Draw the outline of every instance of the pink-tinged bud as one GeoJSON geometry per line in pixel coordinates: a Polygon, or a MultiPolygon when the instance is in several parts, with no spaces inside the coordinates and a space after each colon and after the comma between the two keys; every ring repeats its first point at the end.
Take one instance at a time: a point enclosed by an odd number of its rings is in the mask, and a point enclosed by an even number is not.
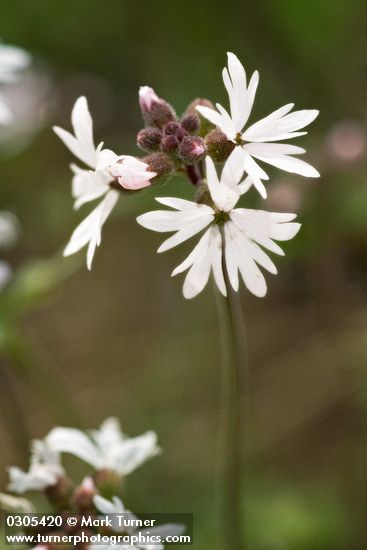
{"type": "Polygon", "coordinates": [[[75,508],[81,513],[89,511],[94,509],[93,499],[97,492],[93,479],[89,477],[86,477],[80,486],[76,488],[72,497],[72,502],[75,508]]]}
{"type": "Polygon", "coordinates": [[[192,164],[197,162],[201,160],[205,156],[206,152],[206,148],[203,139],[199,137],[185,137],[180,145],[179,152],[180,159],[187,164],[192,164]]]}
{"type": "Polygon", "coordinates": [[[181,124],[185,131],[186,130],[189,134],[193,135],[195,134],[199,131],[200,125],[200,120],[198,115],[187,115],[181,120],[181,124]]]}
{"type": "Polygon", "coordinates": [[[97,471],[94,476],[94,481],[99,493],[103,494],[104,498],[111,498],[120,492],[121,486],[123,480],[121,475],[111,470],[107,469],[103,469],[97,471]]]}
{"type": "Polygon", "coordinates": [[[139,90],[139,100],[140,108],[144,111],[149,111],[151,108],[153,102],[159,102],[160,100],[156,93],[155,92],[152,87],[146,86],[142,86],[139,90]]]}
{"type": "Polygon", "coordinates": [[[177,120],[177,118],[174,110],[170,104],[157,96],[153,89],[147,86],[142,86],[139,91],[139,102],[144,121],[147,126],[156,126],[161,129],[168,122],[177,120]]]}
{"type": "Polygon", "coordinates": [[[162,153],[154,153],[142,159],[148,165],[148,169],[156,173],[156,178],[154,178],[153,183],[163,176],[165,176],[174,171],[175,166],[173,161],[168,154],[162,153]]]}
{"type": "Polygon", "coordinates": [[[225,162],[235,147],[235,145],[232,141],[228,140],[227,136],[218,128],[216,128],[207,135],[205,139],[205,143],[207,148],[207,152],[212,159],[217,162],[225,162]]]}
{"type": "Polygon", "coordinates": [[[163,131],[164,135],[174,135],[179,131],[181,127],[179,123],[174,121],[170,121],[172,122],[168,122],[163,128],[163,131]]]}
{"type": "Polygon", "coordinates": [[[139,159],[131,156],[120,156],[110,165],[110,172],[113,177],[117,179],[118,182],[124,189],[132,191],[138,190],[147,187],[151,185],[151,180],[157,175],[155,171],[150,171],[147,164],[139,159]]]}
{"type": "Polygon", "coordinates": [[[138,147],[147,152],[153,152],[159,150],[162,138],[162,133],[158,128],[152,127],[154,128],[147,128],[140,131],[137,136],[137,143],[138,147]]]}
{"type": "Polygon", "coordinates": [[[179,145],[179,141],[175,135],[167,135],[162,139],[161,146],[162,151],[169,153],[172,153],[176,151],[179,145]]]}

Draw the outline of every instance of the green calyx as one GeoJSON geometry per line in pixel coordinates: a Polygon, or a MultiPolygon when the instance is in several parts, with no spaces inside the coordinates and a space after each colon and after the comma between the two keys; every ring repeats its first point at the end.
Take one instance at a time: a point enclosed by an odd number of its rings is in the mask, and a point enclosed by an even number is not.
{"type": "Polygon", "coordinates": [[[227,212],[221,211],[217,211],[215,214],[214,219],[214,223],[218,225],[222,225],[227,222],[230,218],[229,214],[227,212]]]}

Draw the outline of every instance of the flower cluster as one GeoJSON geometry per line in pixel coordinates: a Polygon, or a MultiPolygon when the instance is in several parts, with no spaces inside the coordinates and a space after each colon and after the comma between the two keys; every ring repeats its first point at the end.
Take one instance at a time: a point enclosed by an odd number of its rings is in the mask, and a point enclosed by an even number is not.
{"type": "MultiPolygon", "coordinates": [[[[160,453],[155,432],[148,432],[138,437],[128,438],[122,432],[116,418],[108,418],[99,429],[86,433],[77,429],[59,427],[55,428],[42,440],[32,442],[30,466],[27,472],[15,467],[9,468],[9,480],[8,490],[18,495],[31,491],[42,492],[55,513],[96,514],[100,512],[107,514],[127,512],[118,495],[124,478],[149,459],[160,453]],[[61,462],[62,453],[68,453],[82,460],[94,468],[94,473],[84,478],[79,485],[74,484],[68,476],[61,462]]],[[[36,512],[35,506],[30,500],[10,494],[0,494],[0,509],[27,513],[36,512]]],[[[179,534],[184,531],[182,526],[167,524],[150,529],[152,535],[153,529],[156,535],[179,534]]],[[[103,547],[90,544],[88,549],[81,545],[82,550],[90,550],[103,547]]],[[[148,550],[152,547],[143,544],[136,547],[144,550],[148,550]]],[[[114,528],[106,533],[111,536],[120,530],[114,528]]],[[[48,550],[47,546],[37,546],[37,550],[48,550]]],[[[51,529],[45,531],[45,535],[53,533],[51,529]]],[[[163,545],[156,545],[157,550],[163,549],[163,545]]],[[[130,546],[121,546],[124,550],[129,550],[130,546]]],[[[76,526],[75,535],[80,527],[76,526]]],[[[127,529],[129,535],[134,534],[127,529]]]]}
{"type": "MultiPolygon", "coordinates": [[[[19,73],[27,67],[30,63],[30,57],[28,53],[17,47],[1,44],[0,45],[0,83],[7,84],[11,84],[17,81],[19,77],[19,73]]],[[[0,94],[0,125],[9,125],[13,119],[13,114],[8,105],[6,98],[3,94],[0,94]]]]}
{"type": "Polygon", "coordinates": [[[96,148],[93,140],[92,121],[85,98],[78,98],[71,115],[75,136],[56,126],[55,131],[72,153],[89,166],[89,171],[71,164],[74,175],[72,189],[76,209],[86,202],[103,197],[100,203],[75,230],[63,254],[70,255],[88,245],[87,264],[90,269],[96,246],[100,244],[102,227],[120,196],[129,191],[136,191],[155,184],[175,172],[185,173],[195,188],[194,201],[174,197],[156,198],[159,203],[174,209],[170,211],[158,210],[139,216],[137,221],[146,228],[161,232],[176,232],[159,247],[158,252],[163,252],[206,230],[191,253],[173,272],[172,276],[188,269],[183,291],[186,298],[193,298],[205,287],[211,272],[221,293],[226,296],[229,284],[237,292],[239,285],[239,274],[248,289],[258,297],[266,295],[267,285],[259,266],[274,274],[278,271],[264,249],[279,255],[284,253],[275,241],[285,241],[294,237],[301,225],[294,222],[296,215],[289,213],[275,213],[238,207],[241,198],[253,185],[264,199],[267,195],[264,182],[270,178],[257,161],[263,162],[289,172],[309,177],[318,177],[319,173],[310,165],[297,157],[306,151],[298,146],[279,142],[306,134],[302,129],[313,121],[319,113],[315,110],[292,111],[294,104],[288,104],[248,127],[259,79],[257,71],[253,74],[248,84],[245,71],[238,58],[232,53],[228,53],[228,66],[223,71],[223,81],[229,97],[230,111],[217,103],[215,107],[208,99],[196,99],[187,108],[180,119],[172,106],[147,86],[140,87],[139,102],[145,126],[137,135],[137,144],[148,156],[140,158],[116,154],[100,145],[96,148]],[[214,162],[224,164],[219,176],[214,162]]]}

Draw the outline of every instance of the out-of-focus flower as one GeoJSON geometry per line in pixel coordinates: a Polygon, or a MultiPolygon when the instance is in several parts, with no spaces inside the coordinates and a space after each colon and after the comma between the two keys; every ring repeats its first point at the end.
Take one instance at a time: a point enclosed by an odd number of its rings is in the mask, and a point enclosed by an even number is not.
{"type": "Polygon", "coordinates": [[[245,169],[251,178],[253,184],[264,198],[266,197],[266,190],[262,180],[270,179],[267,174],[254,159],[265,162],[283,170],[309,177],[319,177],[319,173],[311,165],[293,156],[305,153],[304,149],[293,145],[274,143],[282,140],[294,138],[307,133],[298,131],[312,122],[317,116],[319,112],[315,110],[303,110],[290,113],[295,104],[287,104],[244,130],[251,113],[260,76],[256,70],[248,85],[244,68],[235,54],[228,52],[228,68],[223,69],[223,81],[229,96],[230,106],[230,114],[217,102],[217,111],[208,107],[199,105],[196,108],[199,113],[221,129],[226,136],[241,149],[245,163],[245,169]]]}
{"type": "Polygon", "coordinates": [[[155,199],[160,203],[175,209],[175,211],[166,211],[160,210],[147,213],[137,218],[138,223],[149,229],[160,232],[176,232],[159,247],[158,252],[163,252],[185,241],[209,226],[192,252],[171,274],[175,275],[189,269],[183,288],[183,293],[186,298],[192,298],[201,292],[207,283],[211,272],[221,293],[226,296],[227,291],[222,268],[222,255],[224,255],[229,281],[235,291],[238,291],[239,282],[238,271],[249,291],[262,298],[266,293],[267,289],[266,281],[257,264],[274,274],[278,273],[276,267],[261,247],[265,248],[277,254],[284,255],[283,251],[273,240],[285,241],[293,238],[299,230],[300,224],[291,222],[296,218],[295,214],[269,212],[235,207],[242,193],[248,189],[249,178],[241,182],[245,161],[240,149],[236,147],[225,164],[219,181],[212,158],[206,157],[207,182],[213,204],[200,204],[172,197],[155,199]]]}
{"type": "MultiPolygon", "coordinates": [[[[25,51],[20,48],[8,45],[0,44],[0,83],[11,84],[15,83],[19,77],[19,73],[29,65],[32,57],[25,51]]],[[[1,93],[0,98],[0,125],[7,125],[11,123],[13,119],[13,114],[7,103],[6,99],[1,93]]]]}
{"type": "Polygon", "coordinates": [[[3,493],[0,493],[0,509],[10,512],[31,513],[35,511],[33,504],[27,499],[3,493]]]}
{"type": "Polygon", "coordinates": [[[2,210],[4,211],[0,211],[0,248],[8,248],[14,245],[18,239],[20,227],[19,222],[16,216],[11,212],[2,210]]]}
{"type": "Polygon", "coordinates": [[[25,472],[17,467],[9,467],[9,475],[10,481],[8,487],[9,490],[15,493],[22,493],[33,490],[43,490],[56,484],[59,478],[64,475],[64,471],[60,463],[60,457],[58,452],[50,448],[45,441],[37,440],[33,442],[31,459],[29,471],[25,472]]]}
{"type": "MultiPolygon", "coordinates": [[[[115,532],[120,533],[125,533],[130,536],[139,534],[139,538],[144,541],[144,539],[159,540],[165,541],[167,537],[179,536],[185,532],[185,526],[180,524],[167,524],[159,525],[142,530],[135,526],[125,527],[119,524],[117,517],[125,514],[127,519],[132,520],[139,519],[127,510],[119,497],[113,497],[112,502],[98,495],[94,499],[94,503],[97,509],[106,516],[111,515],[110,519],[115,532]]],[[[164,550],[164,544],[154,543],[142,543],[134,544],[134,548],[142,550],[164,550]]],[[[130,550],[132,547],[128,545],[117,547],[121,550],[130,550]]],[[[96,550],[102,546],[93,545],[89,548],[96,550]]],[[[105,547],[110,549],[110,546],[105,547]]]]}
{"type": "Polygon", "coordinates": [[[331,154],[337,161],[346,163],[358,160],[366,150],[367,144],[367,139],[366,132],[361,124],[352,120],[344,120],[337,123],[331,130],[327,139],[327,146],[331,154]]]}
{"type": "Polygon", "coordinates": [[[87,434],[77,429],[59,427],[52,430],[46,437],[46,441],[50,448],[56,451],[69,453],[79,458],[92,466],[97,470],[109,470],[122,475],[127,475],[131,473],[148,459],[157,455],[160,451],[157,445],[157,436],[152,430],[138,437],[128,438],[122,433],[118,420],[114,418],[108,418],[101,426],[99,430],[95,430],[87,434]]]}

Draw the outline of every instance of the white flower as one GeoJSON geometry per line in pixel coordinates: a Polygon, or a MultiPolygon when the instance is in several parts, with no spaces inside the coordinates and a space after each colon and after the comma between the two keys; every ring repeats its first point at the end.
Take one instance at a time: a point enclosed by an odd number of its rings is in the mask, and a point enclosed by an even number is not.
{"type": "Polygon", "coordinates": [[[88,244],[87,259],[87,266],[90,270],[96,247],[100,245],[102,228],[117,202],[119,195],[118,190],[111,188],[110,183],[117,179],[122,186],[129,189],[137,189],[150,185],[150,179],[157,174],[149,172],[147,164],[128,156],[118,156],[110,150],[103,150],[103,142],[95,148],[93,134],[93,123],[86,98],[82,96],[76,101],[72,111],[71,119],[75,135],[57,126],[53,128],[55,132],[73,154],[87,165],[91,170],[83,169],[72,163],[71,168],[74,174],[72,182],[72,195],[75,200],[74,207],[77,209],[84,204],[99,198],[104,197],[100,203],[81,223],[74,231],[64,251],[64,256],[72,255],[88,244]]]}
{"type": "Polygon", "coordinates": [[[266,281],[257,264],[274,274],[278,273],[276,267],[261,247],[280,255],[284,254],[282,250],[273,240],[285,241],[293,238],[300,228],[300,223],[289,223],[297,216],[293,214],[277,213],[241,208],[234,208],[240,196],[248,188],[248,179],[239,184],[243,171],[243,155],[237,147],[231,154],[224,167],[219,182],[213,161],[207,156],[206,161],[208,187],[214,204],[210,206],[176,198],[156,198],[159,203],[175,208],[175,211],[160,210],[147,213],[137,218],[138,223],[147,228],[158,232],[177,231],[159,246],[158,252],[163,252],[185,241],[205,228],[209,226],[192,252],[173,272],[172,276],[189,269],[183,288],[185,298],[193,298],[203,290],[212,271],[217,285],[222,294],[226,296],[226,287],[222,266],[222,248],[224,243],[224,257],[229,280],[234,290],[238,290],[239,282],[238,271],[249,291],[262,298],[266,293],[267,289],[266,281]]]}
{"type": "MultiPolygon", "coordinates": [[[[127,510],[121,500],[117,497],[113,497],[112,502],[96,494],[94,501],[96,508],[106,516],[110,516],[113,530],[117,533],[122,533],[126,532],[128,535],[133,536],[138,534],[142,537],[155,537],[155,540],[159,539],[164,541],[167,536],[179,536],[185,531],[185,527],[180,524],[166,524],[160,525],[146,529],[140,529],[135,525],[127,527],[120,526],[116,515],[126,514],[126,520],[138,520],[136,516],[127,510]]],[[[129,550],[135,548],[142,550],[164,550],[164,545],[157,542],[154,544],[134,544],[134,547],[128,545],[117,547],[121,550],[129,550]]],[[[94,547],[97,549],[97,545],[94,547]]]]}
{"type": "Polygon", "coordinates": [[[25,472],[17,467],[9,467],[9,474],[10,482],[7,489],[16,493],[23,493],[27,491],[34,490],[41,491],[48,487],[56,484],[59,478],[64,475],[64,471],[60,463],[59,453],[48,446],[45,441],[37,440],[33,442],[32,453],[29,471],[25,472]]]}
{"type": "Polygon", "coordinates": [[[290,113],[295,104],[287,104],[246,129],[245,126],[250,116],[260,76],[256,70],[252,76],[248,85],[244,68],[236,56],[232,53],[228,53],[228,68],[223,68],[223,81],[229,96],[230,106],[230,115],[220,104],[216,104],[218,111],[204,106],[197,106],[196,109],[206,118],[221,129],[227,137],[241,148],[245,162],[245,168],[253,183],[262,196],[266,198],[266,190],[262,180],[269,180],[268,176],[254,159],[260,160],[286,171],[309,177],[319,177],[319,173],[311,165],[293,156],[305,153],[304,149],[292,145],[275,143],[282,140],[298,137],[307,133],[298,131],[312,122],[320,112],[316,110],[301,110],[290,113]]]}
{"type": "MultiPolygon", "coordinates": [[[[30,63],[31,58],[29,54],[22,49],[12,46],[0,44],[0,82],[2,83],[11,84],[17,81],[19,77],[19,73],[27,67],[30,63]]],[[[13,115],[7,104],[6,98],[0,94],[0,125],[7,125],[11,123],[13,119],[13,115]]]]}
{"type": "Polygon", "coordinates": [[[87,434],[77,429],[60,427],[52,430],[46,438],[47,444],[56,451],[70,453],[91,465],[98,470],[106,469],[111,470],[121,475],[128,475],[148,459],[158,454],[157,437],[155,433],[150,431],[138,437],[128,438],[122,433],[117,419],[109,418],[101,425],[100,429],[87,434]]]}

